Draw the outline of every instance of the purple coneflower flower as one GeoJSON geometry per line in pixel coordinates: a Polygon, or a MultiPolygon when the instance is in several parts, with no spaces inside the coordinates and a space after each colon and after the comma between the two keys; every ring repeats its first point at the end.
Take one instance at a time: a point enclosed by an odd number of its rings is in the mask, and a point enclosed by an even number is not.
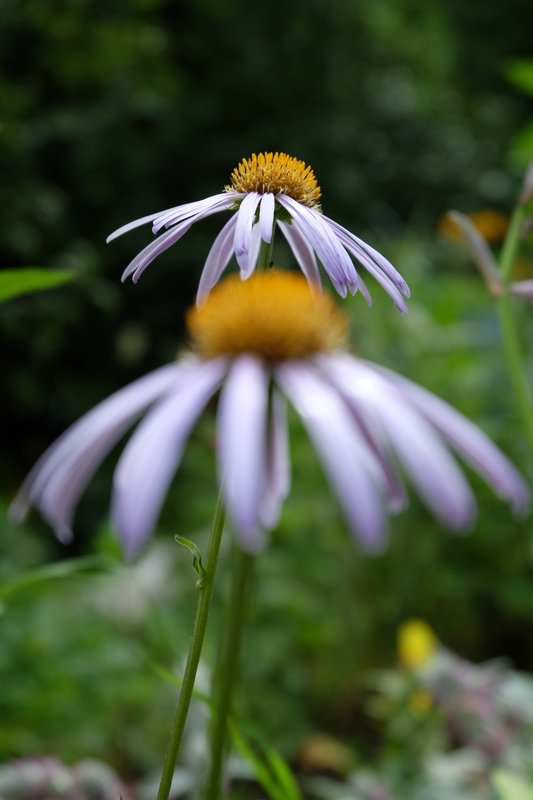
{"type": "Polygon", "coordinates": [[[475,515],[475,502],[469,486],[447,444],[519,513],[528,503],[528,490],[518,471],[477,427],[433,394],[388,370],[343,352],[348,323],[328,295],[312,291],[302,276],[293,273],[268,271],[243,282],[235,275],[218,285],[201,308],[189,311],[187,322],[193,350],[177,362],[163,367],[117,392],[75,423],[37,462],[12,505],[12,515],[21,519],[33,503],[63,539],[69,537],[73,512],[81,494],[99,464],[127,429],[145,413],[115,468],[111,517],[127,555],[132,555],[147,541],[154,529],[164,497],[181,458],[189,433],[211,398],[219,391],[217,450],[220,481],[238,540],[243,548],[255,553],[264,545],[265,535],[276,523],[290,484],[290,462],[286,410],[287,400],[302,419],[354,535],[369,551],[381,547],[386,535],[388,512],[403,508],[407,501],[399,466],[410,479],[426,504],[444,524],[453,529],[466,528],[475,515]]]}
{"type": "Polygon", "coordinates": [[[242,280],[248,278],[255,269],[261,243],[271,244],[276,224],[284,235],[304,275],[313,283],[320,285],[320,277],[316,257],[320,260],[337,291],[343,298],[360,290],[370,304],[370,296],[350,257],[354,257],[384,288],[402,313],[407,310],[404,297],[409,297],[409,290],[405,281],[385,257],[339,224],[322,213],[319,204],[321,193],[312,170],[301,161],[285,154],[268,152],[243,159],[231,175],[231,184],[226,186],[223,192],[201,200],[151,214],[124,225],[108,237],[108,241],[151,221],[153,234],[161,234],[135,257],[123,273],[122,281],[131,275],[135,283],[149,264],[182,237],[196,221],[227,209],[236,211],[226,223],[216,238],[207,257],[200,279],[197,300],[200,304],[219,279],[234,253],[239,266],[242,280]]]}

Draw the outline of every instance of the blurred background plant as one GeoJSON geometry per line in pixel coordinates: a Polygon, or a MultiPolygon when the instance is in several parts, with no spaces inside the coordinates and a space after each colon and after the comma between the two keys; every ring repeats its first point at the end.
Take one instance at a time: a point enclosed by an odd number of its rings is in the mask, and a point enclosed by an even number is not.
{"type": "MultiPolygon", "coordinates": [[[[352,317],[355,351],[398,370],[442,396],[483,427],[531,477],[526,446],[511,401],[492,302],[468,256],[437,222],[449,207],[470,213],[496,249],[526,165],[531,158],[530,35],[533,11],[528,0],[486,7],[449,0],[426,4],[411,0],[271,3],[252,7],[242,1],[131,0],[122,4],[4,0],[0,12],[0,94],[5,112],[1,130],[0,243],[4,273],[31,267],[77,279],[64,286],[11,298],[1,309],[4,428],[0,465],[5,504],[36,457],[66,426],[108,393],[174,356],[182,331],[182,310],[192,302],[201,266],[218,223],[206,219],[146,273],[139,286],[119,285],[120,272],[151,234],[143,229],[106,247],[105,235],[127,220],[219,191],[240,158],[260,149],[281,149],[311,163],[321,184],[326,211],[383,251],[410,281],[413,299],[406,319],[376,290],[371,314],[359,297],[343,306],[352,317]]],[[[402,620],[414,616],[428,620],[446,646],[473,662],[505,656],[520,670],[533,671],[533,642],[527,634],[533,614],[531,520],[516,520],[476,481],[481,514],[470,536],[448,539],[413,497],[409,511],[394,521],[390,549],[375,559],[364,558],[353,548],[303,432],[293,419],[294,489],[270,548],[260,560],[236,716],[259,721],[264,736],[299,769],[331,770],[319,744],[333,740],[344,785],[322,790],[368,798],[438,798],[437,789],[418,787],[396,767],[373,776],[371,765],[405,760],[413,771],[428,747],[419,781],[483,769],[482,791],[503,792],[530,717],[502,756],[503,779],[471,743],[452,737],[442,708],[417,717],[407,700],[398,711],[386,685],[371,690],[389,704],[380,717],[369,711],[369,673],[394,664],[396,631],[402,620]],[[410,724],[408,739],[397,735],[397,726],[410,724]]],[[[65,550],[37,518],[17,531],[1,516],[0,585],[12,589],[0,597],[0,759],[53,756],[70,765],[89,757],[103,760],[130,782],[159,766],[175,691],[155,667],[178,673],[192,623],[196,579],[186,552],[173,542],[176,532],[203,545],[215,499],[212,425],[207,418],[195,434],[161,521],[158,540],[135,566],[123,567],[105,517],[112,463],[98,475],[76,518],[76,541],[65,550]],[[76,557],[97,559],[58,578],[39,572],[43,565],[76,557]],[[29,570],[35,579],[15,584],[29,570]]],[[[528,234],[515,267],[517,278],[533,278],[533,242],[528,234]]],[[[531,308],[516,306],[524,343],[532,340],[531,308]]],[[[513,676],[508,667],[497,667],[498,692],[513,676]]],[[[488,680],[486,669],[462,666],[461,674],[488,680]]],[[[521,768],[525,781],[532,780],[529,763],[521,768]]],[[[446,670],[461,666],[447,655],[446,670]]]]}

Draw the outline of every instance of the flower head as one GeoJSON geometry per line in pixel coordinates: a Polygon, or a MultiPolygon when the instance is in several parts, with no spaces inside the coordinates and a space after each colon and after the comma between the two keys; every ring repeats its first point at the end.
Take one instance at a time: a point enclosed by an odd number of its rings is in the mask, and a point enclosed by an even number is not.
{"type": "Polygon", "coordinates": [[[234,253],[243,279],[248,278],[256,268],[261,242],[272,244],[275,227],[279,228],[287,241],[303,273],[311,283],[320,285],[317,256],[341,297],[361,291],[369,303],[370,295],[352,260],[352,256],[382,285],[402,312],[407,310],[405,299],[410,294],[406,282],[384,256],[336,222],[323,214],[319,204],[321,192],[311,168],[302,161],[282,153],[266,152],[242,160],[232,173],[230,183],[223,192],[196,202],[188,203],[135,220],[121,227],[108,237],[108,241],[151,221],[153,233],[160,235],[134,258],[123,273],[123,281],[131,275],[135,283],[149,264],[181,238],[195,222],[218,212],[230,210],[235,212],[221,229],[210,250],[201,275],[197,298],[198,303],[203,302],[226,268],[234,253]]]}
{"type": "Polygon", "coordinates": [[[269,271],[242,282],[235,276],[218,285],[201,308],[192,310],[187,318],[192,351],[177,362],[161,368],[117,392],[75,423],[37,462],[12,505],[12,514],[20,519],[33,503],[64,539],[69,535],[73,513],[81,494],[96,468],[129,426],[145,413],[118,462],[114,478],[112,519],[127,554],[135,553],[152,534],[165,496],[193,426],[212,397],[219,392],[217,419],[219,478],[241,547],[256,552],[264,545],[265,532],[274,527],[290,487],[290,465],[286,404],[291,402],[309,434],[354,535],[369,550],[382,547],[386,534],[388,512],[401,509],[408,502],[398,465],[402,466],[428,507],[451,529],[466,528],[475,514],[475,502],[469,486],[446,444],[450,446],[519,512],[525,510],[529,490],[515,468],[478,428],[428,391],[390,371],[341,350],[346,330],[344,318],[327,295],[312,291],[302,277],[290,273],[269,271]]]}

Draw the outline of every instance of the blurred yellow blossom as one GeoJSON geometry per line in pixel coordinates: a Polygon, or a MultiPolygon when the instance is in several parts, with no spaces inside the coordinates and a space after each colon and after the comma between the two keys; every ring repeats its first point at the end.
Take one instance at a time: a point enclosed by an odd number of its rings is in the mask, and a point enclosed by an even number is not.
{"type": "Polygon", "coordinates": [[[437,644],[437,638],[431,627],[425,621],[418,619],[411,619],[402,624],[398,630],[397,639],[397,647],[398,657],[401,664],[409,668],[415,668],[421,666],[426,663],[436,650],[437,644]]]}
{"type": "MultiPolygon", "coordinates": [[[[508,227],[508,220],[507,216],[497,210],[489,209],[485,209],[466,215],[474,227],[485,240],[490,243],[496,243],[503,239],[508,227]]],[[[445,213],[439,219],[437,223],[437,229],[440,235],[449,240],[454,241],[460,241],[462,238],[462,232],[460,226],[445,213]]]]}

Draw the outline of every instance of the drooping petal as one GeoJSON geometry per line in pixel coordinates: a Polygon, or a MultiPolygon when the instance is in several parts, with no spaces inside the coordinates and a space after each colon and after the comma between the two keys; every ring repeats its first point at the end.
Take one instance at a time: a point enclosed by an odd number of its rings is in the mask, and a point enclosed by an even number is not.
{"type": "Polygon", "coordinates": [[[375,267],[386,275],[406,298],[410,298],[410,291],[406,282],[402,276],[390,262],[378,251],[359,238],[335,221],[324,215],[325,221],[333,230],[341,241],[346,246],[351,243],[355,257],[366,267],[366,264],[362,257],[366,256],[370,261],[374,262],[375,267]]]}
{"type": "Polygon", "coordinates": [[[452,446],[470,466],[482,476],[493,489],[497,495],[510,501],[515,512],[522,513],[528,508],[530,492],[526,483],[516,468],[480,429],[443,400],[414,383],[380,366],[379,370],[391,384],[398,388],[408,401],[449,441],[452,446]]]}
{"type": "Polygon", "coordinates": [[[10,515],[19,521],[24,518],[31,505],[35,505],[55,530],[60,539],[68,539],[74,510],[83,491],[98,467],[125,431],[146,408],[176,385],[189,367],[184,364],[170,364],[149,374],[112,395],[71,426],[40,458],[29,474],[10,508],[10,515]]]}
{"type": "Polygon", "coordinates": [[[279,195],[277,199],[289,212],[293,219],[293,224],[297,224],[300,230],[314,250],[328,273],[335,287],[341,296],[345,297],[349,289],[353,295],[358,289],[358,275],[350,258],[345,250],[329,230],[323,219],[323,215],[314,210],[301,205],[287,196],[279,195]]]}
{"type": "MultiPolygon", "coordinates": [[[[109,243],[115,239],[134,229],[154,220],[166,211],[160,211],[142,217],[132,221],[120,227],[111,233],[106,239],[106,243],[109,243]]],[[[180,208],[179,206],[171,210],[176,210],[180,208]]]]}
{"type": "Polygon", "coordinates": [[[361,245],[354,243],[355,237],[332,220],[327,219],[328,222],[336,232],[339,240],[344,247],[356,257],[367,270],[382,286],[389,295],[401,313],[407,313],[407,306],[402,293],[409,297],[409,292],[403,279],[400,279],[405,286],[406,291],[399,288],[382,267],[382,263],[377,261],[377,256],[380,256],[382,262],[390,263],[374,250],[375,258],[370,252],[371,248],[364,249],[361,245]]]}
{"type": "Polygon", "coordinates": [[[234,241],[234,247],[237,261],[242,270],[247,271],[249,267],[249,254],[252,229],[257,208],[261,198],[260,194],[256,192],[251,192],[245,196],[237,212],[237,218],[234,241]]]}
{"type": "Polygon", "coordinates": [[[178,224],[170,230],[165,232],[149,243],[128,265],[123,272],[120,281],[125,282],[129,276],[133,276],[133,282],[136,283],[144,271],[155,259],[183,237],[194,223],[196,219],[189,219],[178,224]]]}
{"type": "Polygon", "coordinates": [[[457,211],[449,211],[447,217],[460,228],[464,238],[464,242],[469,253],[473,261],[483,278],[489,291],[496,297],[501,296],[503,289],[503,283],[499,267],[485,239],[467,216],[457,211]]]}
{"type": "Polygon", "coordinates": [[[268,530],[275,527],[279,519],[282,505],[290,490],[291,482],[291,474],[286,402],[284,397],[276,389],[272,393],[268,435],[265,485],[260,508],[260,522],[268,530]]]}
{"type": "Polygon", "coordinates": [[[278,220],[278,224],[290,247],[304,275],[309,282],[320,287],[322,286],[320,275],[314,252],[307,240],[296,225],[286,223],[278,220]]]}
{"type": "Polygon", "coordinates": [[[221,200],[216,204],[207,205],[193,216],[175,224],[171,229],[160,235],[137,255],[123,272],[122,281],[133,274],[133,281],[136,283],[144,271],[155,258],[168,249],[188,232],[191,226],[200,220],[217,213],[227,207],[227,203],[223,204],[221,200]]]}
{"type": "Polygon", "coordinates": [[[360,361],[346,354],[318,355],[313,361],[331,384],[335,386],[343,397],[366,442],[375,455],[381,466],[386,483],[387,495],[391,510],[397,512],[405,509],[408,504],[407,496],[402,482],[397,472],[395,463],[391,456],[391,449],[379,419],[379,415],[372,399],[372,393],[368,391],[366,366],[359,370],[360,361]]]}
{"type": "Polygon", "coordinates": [[[533,279],[528,279],[530,280],[525,280],[513,282],[510,285],[510,290],[514,295],[519,296],[529,301],[533,301],[533,279]]]}
{"type": "Polygon", "coordinates": [[[266,414],[267,410],[269,378],[266,368],[259,360],[250,355],[243,355],[233,362],[220,397],[218,418],[220,479],[237,535],[244,549],[250,552],[258,552],[264,544],[264,537],[260,522],[260,509],[265,479],[266,414]]]}
{"type": "Polygon", "coordinates": [[[318,452],[332,486],[339,499],[350,528],[368,551],[380,550],[386,538],[386,520],[380,491],[385,482],[380,466],[373,453],[359,434],[341,397],[309,366],[302,362],[286,362],[277,367],[275,374],[276,381],[294,406],[301,418],[318,452]]]}
{"type": "Polygon", "coordinates": [[[213,213],[229,208],[235,203],[237,198],[231,193],[224,192],[198,201],[187,203],[162,213],[155,218],[152,230],[153,234],[157,234],[163,227],[168,228],[186,219],[206,212],[213,213]]]}
{"type": "Polygon", "coordinates": [[[246,269],[241,268],[240,273],[242,279],[245,280],[250,277],[256,268],[261,245],[261,234],[259,225],[254,225],[252,229],[250,240],[250,247],[248,255],[248,265],[246,269]]]}
{"type": "Polygon", "coordinates": [[[224,226],[216,238],[210,250],[203,268],[201,275],[196,300],[198,306],[202,304],[213,287],[218,281],[229,262],[233,253],[233,242],[235,227],[237,218],[234,214],[224,226]]]}
{"type": "Polygon", "coordinates": [[[218,387],[227,368],[224,358],[206,362],[198,362],[192,366],[177,388],[156,406],[139,425],[124,451],[115,470],[112,506],[112,519],[127,557],[134,555],[152,534],[167,489],[181,459],[185,443],[196,420],[218,387]]]}
{"type": "Polygon", "coordinates": [[[360,401],[373,408],[386,435],[402,464],[425,502],[438,517],[453,530],[467,527],[473,519],[476,507],[472,491],[457,464],[433,428],[402,396],[392,383],[386,380],[372,364],[341,355],[346,380],[354,383],[353,393],[357,392],[360,401]]]}
{"type": "Polygon", "coordinates": [[[262,240],[269,244],[272,239],[274,221],[275,199],[273,193],[265,193],[262,197],[260,204],[259,222],[262,240]]]}

